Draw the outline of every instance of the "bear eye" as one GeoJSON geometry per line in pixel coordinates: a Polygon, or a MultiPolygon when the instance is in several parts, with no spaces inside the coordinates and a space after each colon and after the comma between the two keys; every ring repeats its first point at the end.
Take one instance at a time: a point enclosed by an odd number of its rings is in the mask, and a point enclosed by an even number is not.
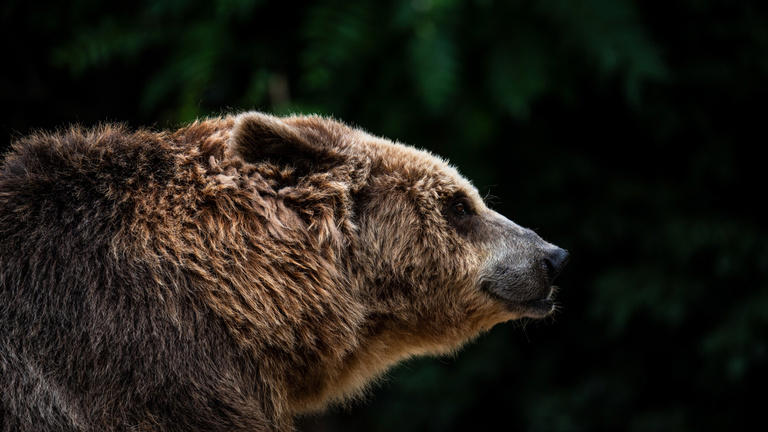
{"type": "Polygon", "coordinates": [[[454,213],[459,216],[465,216],[467,213],[466,205],[462,202],[456,202],[458,203],[454,203],[453,208],[454,213]]]}
{"type": "Polygon", "coordinates": [[[451,205],[450,209],[453,216],[460,217],[464,217],[469,215],[473,213],[470,205],[465,197],[461,197],[454,200],[451,205]]]}
{"type": "Polygon", "coordinates": [[[462,235],[468,235],[472,230],[474,218],[473,217],[476,213],[469,200],[465,195],[461,194],[453,197],[447,202],[444,212],[445,217],[449,224],[455,228],[458,233],[462,235]]]}

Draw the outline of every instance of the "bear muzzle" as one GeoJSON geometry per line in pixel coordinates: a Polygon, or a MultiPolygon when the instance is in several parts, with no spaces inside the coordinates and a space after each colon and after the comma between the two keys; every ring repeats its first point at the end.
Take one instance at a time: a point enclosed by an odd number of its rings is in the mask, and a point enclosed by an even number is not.
{"type": "Polygon", "coordinates": [[[545,241],[534,232],[515,224],[497,213],[493,212],[489,215],[489,223],[492,228],[493,240],[488,243],[492,250],[491,257],[487,264],[485,273],[480,282],[480,289],[495,299],[504,303],[510,311],[522,317],[541,318],[547,316],[556,309],[555,296],[558,288],[552,284],[563,270],[569,259],[568,251],[545,241]]]}

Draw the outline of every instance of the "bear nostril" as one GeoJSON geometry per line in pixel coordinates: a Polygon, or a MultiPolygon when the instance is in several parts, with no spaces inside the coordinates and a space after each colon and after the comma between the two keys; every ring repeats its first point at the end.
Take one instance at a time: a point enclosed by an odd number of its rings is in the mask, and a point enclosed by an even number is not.
{"type": "Polygon", "coordinates": [[[546,269],[548,278],[551,283],[561,272],[567,263],[569,258],[569,253],[565,250],[561,248],[556,248],[544,258],[544,262],[546,269]]]}

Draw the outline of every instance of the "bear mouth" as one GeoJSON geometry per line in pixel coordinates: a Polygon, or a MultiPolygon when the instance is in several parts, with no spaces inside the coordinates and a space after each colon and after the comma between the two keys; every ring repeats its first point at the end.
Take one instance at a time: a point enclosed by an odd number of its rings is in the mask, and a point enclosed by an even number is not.
{"type": "Polygon", "coordinates": [[[524,302],[519,304],[518,308],[523,316],[533,318],[543,318],[553,313],[556,309],[556,303],[552,297],[552,293],[557,289],[553,286],[549,295],[542,299],[524,302]]]}
{"type": "MultiPolygon", "coordinates": [[[[535,299],[518,300],[501,294],[492,289],[483,290],[498,301],[502,302],[510,311],[523,317],[534,318],[544,318],[550,315],[556,310],[557,306],[554,298],[558,288],[557,286],[550,286],[546,291],[546,295],[535,299]]],[[[503,291],[505,295],[508,293],[503,291]]]]}

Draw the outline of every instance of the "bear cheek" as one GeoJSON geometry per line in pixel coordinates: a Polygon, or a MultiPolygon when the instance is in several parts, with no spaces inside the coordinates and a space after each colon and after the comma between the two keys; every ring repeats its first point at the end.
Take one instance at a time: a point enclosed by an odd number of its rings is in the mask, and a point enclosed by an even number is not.
{"type": "Polygon", "coordinates": [[[486,244],[478,244],[470,243],[464,245],[462,269],[463,276],[457,287],[462,301],[459,309],[471,327],[478,331],[484,331],[496,324],[513,318],[506,307],[484,291],[484,283],[486,279],[487,268],[492,260],[493,250],[486,244]]]}

